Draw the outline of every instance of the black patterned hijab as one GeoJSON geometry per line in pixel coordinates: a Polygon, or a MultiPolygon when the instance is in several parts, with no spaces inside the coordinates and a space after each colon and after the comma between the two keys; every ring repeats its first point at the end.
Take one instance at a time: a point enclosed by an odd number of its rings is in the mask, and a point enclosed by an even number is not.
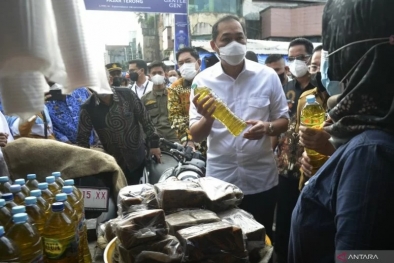
{"type": "Polygon", "coordinates": [[[323,49],[331,53],[348,44],[359,41],[373,39],[377,40],[353,44],[329,56],[329,76],[331,80],[340,81],[344,79],[345,90],[337,99],[337,105],[328,113],[335,123],[327,129],[335,139],[346,141],[365,130],[378,129],[394,134],[394,0],[328,0],[323,14],[323,49]]]}

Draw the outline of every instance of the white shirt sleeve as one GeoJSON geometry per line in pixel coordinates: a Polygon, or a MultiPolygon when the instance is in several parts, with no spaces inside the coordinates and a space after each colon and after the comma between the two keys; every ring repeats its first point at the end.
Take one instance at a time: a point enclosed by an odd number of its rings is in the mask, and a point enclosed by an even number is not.
{"type": "MultiPolygon", "coordinates": [[[[192,88],[190,94],[190,100],[189,117],[189,128],[191,128],[193,124],[194,124],[199,121],[202,117],[202,115],[198,113],[196,107],[193,102],[194,94],[194,89],[192,88]]],[[[193,82],[192,87],[194,86],[195,85],[199,86],[198,80],[195,79],[193,82]]]]}
{"type": "Polygon", "coordinates": [[[289,118],[289,113],[288,115],[289,110],[288,105],[284,91],[279,79],[279,78],[274,75],[271,77],[272,85],[272,90],[270,98],[270,121],[274,121],[280,118],[289,118]]]}

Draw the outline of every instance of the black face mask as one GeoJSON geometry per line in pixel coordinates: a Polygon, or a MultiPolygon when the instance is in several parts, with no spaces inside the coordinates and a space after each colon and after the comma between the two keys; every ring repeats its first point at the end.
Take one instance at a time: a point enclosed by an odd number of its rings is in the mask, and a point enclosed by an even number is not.
{"type": "Polygon", "coordinates": [[[113,78],[113,82],[112,86],[118,87],[121,86],[122,80],[122,78],[120,77],[115,77],[113,78]]]}
{"type": "Polygon", "coordinates": [[[325,92],[326,90],[326,89],[323,85],[321,81],[321,74],[322,73],[318,72],[314,74],[311,74],[311,78],[310,82],[313,86],[317,87],[319,92],[325,92]]]}
{"type": "Polygon", "coordinates": [[[279,74],[278,75],[281,82],[282,84],[284,81],[286,76],[284,71],[283,73],[279,74]]]}
{"type": "Polygon", "coordinates": [[[130,80],[135,82],[136,81],[137,81],[139,76],[137,72],[132,72],[128,74],[130,75],[129,76],[130,80]]]}

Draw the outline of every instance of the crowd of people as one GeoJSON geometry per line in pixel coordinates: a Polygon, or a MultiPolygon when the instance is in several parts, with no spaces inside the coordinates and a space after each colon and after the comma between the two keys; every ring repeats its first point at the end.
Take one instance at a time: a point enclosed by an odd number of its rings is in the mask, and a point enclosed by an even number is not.
{"type": "MultiPolygon", "coordinates": [[[[390,241],[394,233],[390,223],[394,221],[394,165],[394,90],[391,77],[394,72],[394,2],[390,0],[328,0],[323,15],[323,45],[315,47],[308,39],[297,38],[289,43],[287,60],[281,55],[270,55],[262,65],[254,53],[247,50],[245,27],[238,17],[226,15],[213,24],[211,46],[221,60],[202,72],[199,52],[188,46],[176,53],[177,71],[168,69],[162,61],[155,61],[148,64],[142,60],[129,61],[129,80],[121,76],[122,68],[118,62],[106,65],[113,94],[98,94],[84,87],[55,99],[52,92],[47,93],[45,109],[25,122],[14,116],[0,115],[0,146],[4,147],[13,140],[22,137],[55,139],[62,142],[87,148],[98,147],[114,157],[126,176],[128,184],[138,184],[144,168],[146,156],[150,154],[160,163],[161,152],[169,149],[159,143],[161,138],[191,146],[207,156],[206,174],[238,186],[245,194],[241,208],[251,213],[266,229],[267,235],[273,240],[278,263],[334,262],[336,251],[351,250],[394,250],[394,243],[390,241]],[[246,121],[248,127],[240,136],[234,137],[213,115],[217,98],[221,99],[237,116],[246,121]],[[327,110],[327,119],[323,128],[318,130],[302,126],[300,116],[308,95],[314,95],[317,102],[327,110]],[[312,165],[305,148],[314,150],[328,157],[326,163],[312,176],[312,165]],[[199,95],[194,95],[194,87],[210,87],[214,95],[199,100],[199,95]]],[[[52,91],[60,88],[58,84],[47,81],[52,91]]]]}

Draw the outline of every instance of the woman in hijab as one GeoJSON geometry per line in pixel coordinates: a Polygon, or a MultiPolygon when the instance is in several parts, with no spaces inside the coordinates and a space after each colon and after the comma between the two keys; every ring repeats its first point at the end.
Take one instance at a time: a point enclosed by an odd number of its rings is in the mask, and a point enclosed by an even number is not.
{"type": "Polygon", "coordinates": [[[334,124],[326,128],[336,148],[335,152],[304,188],[293,211],[289,252],[289,263],[324,263],[346,258],[348,254],[343,253],[344,250],[394,250],[394,120],[394,0],[328,0],[323,14],[323,49],[326,51],[321,65],[322,81],[331,95],[342,86],[344,91],[338,96],[330,98],[333,106],[328,115],[334,124]]]}

